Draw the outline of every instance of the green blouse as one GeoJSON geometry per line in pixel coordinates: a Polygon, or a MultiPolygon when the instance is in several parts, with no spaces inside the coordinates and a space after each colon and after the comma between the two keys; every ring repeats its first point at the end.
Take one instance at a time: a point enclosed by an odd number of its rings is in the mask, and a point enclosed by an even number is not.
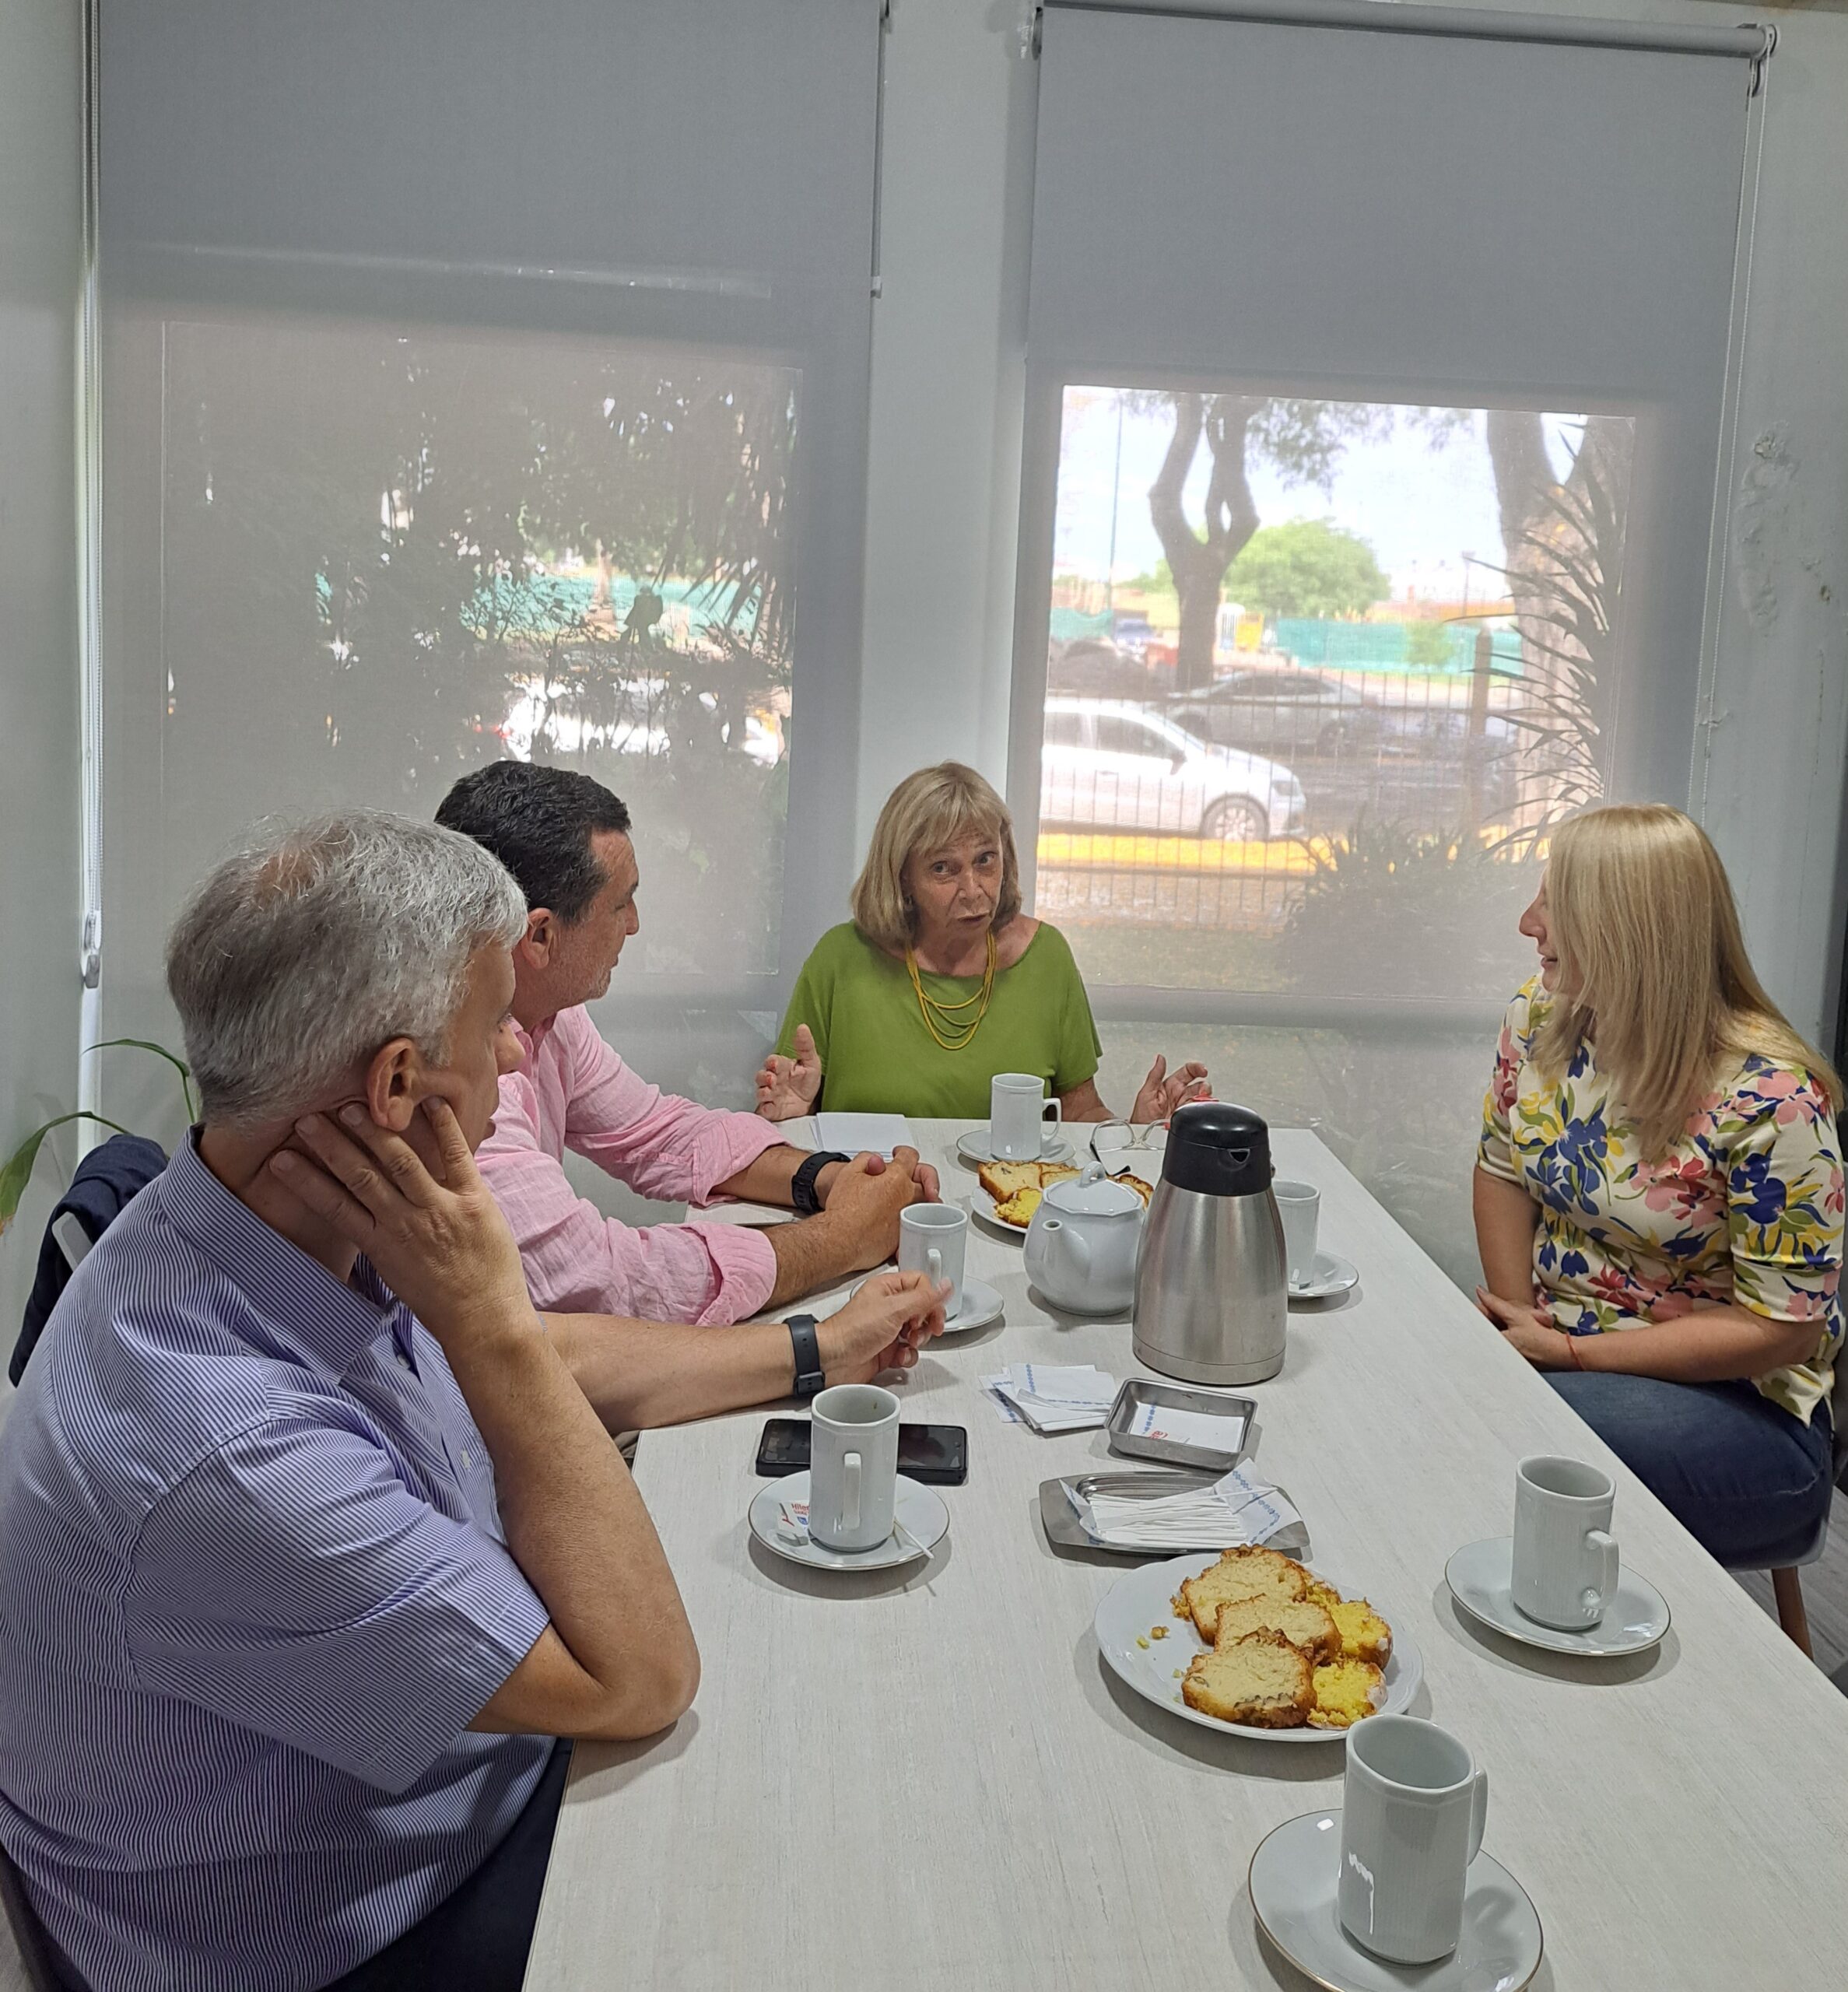
{"type": "MultiPolygon", "coordinates": [[[[1057,928],[1042,921],[1019,961],[996,975],[988,1010],[973,1040],[960,1050],[945,1050],[927,1029],[906,965],[868,942],[850,922],[834,928],[821,938],[800,973],[776,1049],[792,1057],[796,1027],[806,1023],[813,1035],[824,1078],[818,1106],[835,1111],[885,1111],[920,1117],[987,1118],[991,1078],[1005,1071],[1038,1074],[1057,1096],[1094,1077],[1102,1050],[1086,994],[1068,942],[1057,928]]],[[[981,977],[949,977],[920,971],[926,991],[935,1001],[956,1003],[980,992],[981,977]]]]}

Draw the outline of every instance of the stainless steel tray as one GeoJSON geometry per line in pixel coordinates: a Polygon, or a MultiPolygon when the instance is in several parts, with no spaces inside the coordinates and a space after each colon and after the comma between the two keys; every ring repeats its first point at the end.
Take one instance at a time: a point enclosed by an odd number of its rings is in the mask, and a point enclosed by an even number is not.
{"type": "Polygon", "coordinates": [[[1225,1392],[1132,1376],[1120,1385],[1107,1425],[1109,1450],[1120,1455],[1148,1458],[1219,1475],[1236,1465],[1246,1444],[1257,1408],[1254,1400],[1225,1392]],[[1184,1412],[1213,1419],[1223,1426],[1223,1442],[1209,1446],[1137,1435],[1129,1429],[1145,1407],[1184,1412]]]}
{"type": "MultiPolygon", "coordinates": [[[[1183,1552],[1143,1550],[1099,1541],[1086,1533],[1068,1495],[1066,1478],[1057,1477],[1043,1482],[1039,1489],[1041,1518],[1048,1541],[1061,1546],[1144,1558],[1183,1552]]],[[[1134,1472],[1092,1474],[1072,1478],[1071,1483],[1088,1499],[1093,1491],[1157,1498],[1210,1484],[1215,1475],[1198,1472],[1148,1471],[1134,1472]]]]}
{"type": "MultiPolygon", "coordinates": [[[[1039,1492],[1042,1524],[1049,1541],[1060,1546],[1149,1560],[1187,1553],[1186,1549],[1170,1545],[1151,1548],[1099,1541],[1086,1533],[1066,1491],[1069,1485],[1088,1500],[1094,1492],[1153,1499],[1206,1485],[1219,1477],[1216,1474],[1158,1469],[1051,1478],[1040,1483],[1039,1492]]],[[[1271,1538],[1269,1545],[1293,1555],[1307,1554],[1308,1538],[1305,1527],[1297,1523],[1271,1538]]],[[[1215,1540],[1196,1545],[1201,1549],[1220,1549],[1222,1541],[1215,1540]]]]}

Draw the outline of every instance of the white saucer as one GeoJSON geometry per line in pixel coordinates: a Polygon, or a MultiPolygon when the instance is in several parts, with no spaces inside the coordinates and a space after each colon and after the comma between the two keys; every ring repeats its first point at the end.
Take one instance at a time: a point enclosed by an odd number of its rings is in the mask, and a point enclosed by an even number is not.
{"type": "Polygon", "coordinates": [[[897,1476],[896,1520],[913,1539],[908,1544],[896,1529],[885,1541],[862,1552],[833,1551],[810,1540],[804,1529],[796,1538],[783,1534],[781,1504],[807,1505],[811,1475],[805,1471],[771,1482],[755,1496],[748,1513],[752,1532],[767,1548],[791,1561],[811,1568],[841,1572],[883,1571],[926,1556],[947,1532],[949,1520],[947,1507],[935,1491],[901,1474],[897,1476]]]}
{"type": "Polygon", "coordinates": [[[1351,1261],[1328,1253],[1317,1252],[1314,1257],[1310,1279],[1299,1286],[1292,1282],[1288,1289],[1290,1299],[1314,1299],[1331,1297],[1348,1292],[1358,1283],[1359,1271],[1351,1261]]]}
{"type": "MultiPolygon", "coordinates": [[[[958,1155],[965,1163],[973,1166],[999,1159],[992,1152],[990,1128],[985,1125],[959,1136],[956,1145],[958,1155]]],[[[1071,1143],[1049,1130],[1043,1136],[1039,1161],[1061,1162],[1069,1159],[1072,1153],[1071,1143]]]]}
{"type": "Polygon", "coordinates": [[[998,1319],[1003,1310],[1004,1301],[999,1289],[987,1282],[965,1275],[960,1310],[955,1316],[946,1318],[943,1334],[952,1334],[984,1327],[998,1319]]]}
{"type": "Polygon", "coordinates": [[[1522,1643],[1552,1652],[1611,1658],[1645,1650],[1660,1642],[1671,1623],[1669,1607],[1656,1588],[1622,1562],[1616,1596],[1601,1623],[1581,1631],[1560,1630],[1542,1625],[1522,1614],[1513,1603],[1510,1589],[1512,1537],[1481,1540],[1457,1550],[1449,1561],[1444,1574],[1451,1594],[1466,1611],[1495,1630],[1522,1643]]]}
{"type": "Polygon", "coordinates": [[[1301,1815],[1278,1827],[1261,1842],[1250,1865],[1248,1886],[1258,1925],[1277,1952],[1327,1992],[1521,1992],[1538,1973],[1545,1948],[1542,1927],[1531,1900],[1513,1877],[1486,1853],[1479,1853],[1468,1871],[1461,1939],[1449,1957],[1422,1966],[1395,1965],[1374,1956],[1351,1940],[1340,1923],[1337,1901],[1341,1815],[1339,1809],[1301,1815]]]}

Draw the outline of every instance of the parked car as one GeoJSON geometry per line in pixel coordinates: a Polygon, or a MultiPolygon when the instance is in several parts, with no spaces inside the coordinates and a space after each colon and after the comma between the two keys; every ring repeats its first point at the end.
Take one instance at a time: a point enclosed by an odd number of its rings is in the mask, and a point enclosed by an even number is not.
{"type": "Polygon", "coordinates": [[[1285,836],[1299,826],[1305,814],[1304,791],[1291,770],[1270,760],[1202,740],[1162,715],[1130,702],[1054,696],[1047,700],[1042,753],[1040,815],[1043,822],[1238,840],[1285,836]]]}
{"type": "Polygon", "coordinates": [[[1156,633],[1145,615],[1127,612],[1117,612],[1113,618],[1113,638],[1120,652],[1139,663],[1145,660],[1148,644],[1156,639],[1156,633]]]}
{"type": "Polygon", "coordinates": [[[1174,693],[1162,707],[1167,715],[1191,733],[1215,744],[1296,756],[1327,755],[1374,744],[1379,736],[1380,715],[1377,700],[1337,677],[1299,670],[1239,670],[1198,691],[1174,693]]]}

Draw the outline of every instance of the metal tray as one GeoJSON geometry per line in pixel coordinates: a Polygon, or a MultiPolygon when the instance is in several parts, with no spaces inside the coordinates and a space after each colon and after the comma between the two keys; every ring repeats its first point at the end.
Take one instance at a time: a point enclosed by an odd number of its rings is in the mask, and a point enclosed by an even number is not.
{"type": "MultiPolygon", "coordinates": [[[[1048,1540],[1058,1545],[1144,1558],[1161,1554],[1182,1552],[1143,1550],[1098,1541],[1086,1533],[1068,1496],[1066,1478],[1055,1477],[1041,1482],[1039,1491],[1041,1519],[1048,1540]]],[[[1069,1483],[1088,1499],[1094,1490],[1121,1494],[1145,1493],[1152,1499],[1211,1484],[1215,1475],[1195,1471],[1153,1471],[1091,1474],[1073,1478],[1069,1483]]]]}
{"type": "Polygon", "coordinates": [[[1239,1463],[1257,1408],[1254,1400],[1226,1392],[1131,1377],[1120,1387],[1107,1426],[1109,1450],[1120,1455],[1147,1458],[1222,1475],[1239,1463]],[[1223,1427],[1223,1443],[1206,1445],[1136,1435],[1129,1429],[1143,1408],[1151,1406],[1212,1418],[1223,1427]]]}
{"type": "MultiPolygon", "coordinates": [[[[1155,1499],[1212,1484],[1217,1474],[1156,1469],[1130,1472],[1092,1474],[1069,1478],[1054,1478],[1041,1482],[1039,1491],[1041,1520],[1048,1541],[1059,1546],[1149,1560],[1187,1552],[1171,1545],[1154,1548],[1100,1541],[1087,1534],[1066,1492],[1068,1485],[1089,1500],[1094,1492],[1155,1499]]],[[[1309,1540],[1305,1527],[1298,1523],[1280,1532],[1267,1545],[1292,1555],[1306,1555],[1309,1540]]],[[[1215,1541],[1198,1545],[1201,1549],[1219,1549],[1221,1544],[1215,1541]]]]}

